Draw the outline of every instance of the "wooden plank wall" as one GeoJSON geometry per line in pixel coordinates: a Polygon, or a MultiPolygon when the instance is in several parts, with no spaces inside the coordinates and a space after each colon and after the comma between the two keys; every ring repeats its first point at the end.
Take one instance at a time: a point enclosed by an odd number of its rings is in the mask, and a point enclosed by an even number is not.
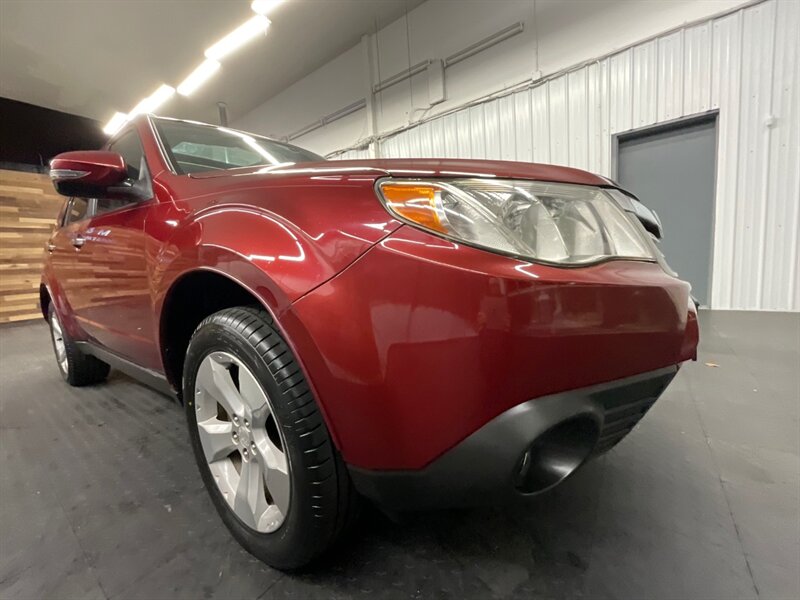
{"type": "Polygon", "coordinates": [[[39,286],[45,245],[54,226],[63,198],[55,192],[48,176],[43,174],[4,170],[0,169],[0,323],[42,318],[39,309],[39,286]]]}

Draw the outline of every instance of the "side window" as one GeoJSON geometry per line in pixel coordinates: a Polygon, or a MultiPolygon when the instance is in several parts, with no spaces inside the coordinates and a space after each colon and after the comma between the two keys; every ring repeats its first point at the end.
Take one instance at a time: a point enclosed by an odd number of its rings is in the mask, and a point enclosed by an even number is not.
{"type": "MultiPolygon", "coordinates": [[[[110,145],[108,149],[121,155],[125,162],[129,180],[132,182],[138,181],[143,176],[142,171],[142,164],[144,160],[144,152],[138,135],[135,131],[131,130],[124,134],[110,145]]],[[[112,211],[130,205],[130,200],[106,198],[98,198],[96,202],[94,210],[95,215],[112,211]]]]}
{"type": "Polygon", "coordinates": [[[121,155],[125,162],[127,169],[129,178],[134,181],[138,180],[140,176],[141,163],[143,159],[144,153],[138,136],[135,131],[130,130],[123,135],[109,146],[109,151],[115,152],[121,155]]]}
{"type": "Polygon", "coordinates": [[[95,215],[108,212],[127,206],[131,206],[131,201],[129,200],[106,198],[97,198],[94,213],[95,215]]]}
{"type": "Polygon", "coordinates": [[[69,201],[69,205],[65,214],[63,223],[65,226],[83,219],[88,215],[89,209],[90,199],[74,197],[69,201]]]}

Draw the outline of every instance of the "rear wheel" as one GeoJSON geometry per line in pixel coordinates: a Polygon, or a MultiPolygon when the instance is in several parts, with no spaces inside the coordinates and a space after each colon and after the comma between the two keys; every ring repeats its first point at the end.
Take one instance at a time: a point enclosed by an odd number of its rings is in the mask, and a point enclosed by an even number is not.
{"type": "Polygon", "coordinates": [[[256,557],[276,568],[291,569],[306,565],[334,543],[354,517],[356,497],[343,462],[334,447],[313,395],[291,351],[273,326],[270,316],[262,310],[247,307],[222,310],[202,321],[189,343],[184,368],[183,390],[191,440],[202,478],[222,519],[237,540],[256,557]]]}
{"type": "Polygon", "coordinates": [[[72,386],[82,386],[100,383],[106,380],[110,370],[109,365],[93,356],[83,353],[71,339],[63,327],[52,303],[48,309],[48,317],[51,333],[51,337],[58,367],[63,378],[72,386]]]}

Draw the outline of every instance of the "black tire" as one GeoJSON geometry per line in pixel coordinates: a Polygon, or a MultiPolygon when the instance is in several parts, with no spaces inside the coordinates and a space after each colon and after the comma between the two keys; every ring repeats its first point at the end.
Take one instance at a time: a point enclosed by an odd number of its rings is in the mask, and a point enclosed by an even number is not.
{"type": "Polygon", "coordinates": [[[93,356],[83,353],[69,336],[65,329],[61,325],[61,338],[64,344],[66,355],[66,369],[58,359],[58,351],[56,347],[56,337],[54,333],[54,320],[59,320],[52,302],[48,308],[48,321],[51,332],[51,340],[56,358],[58,369],[65,381],[73,386],[78,387],[102,383],[107,379],[110,369],[109,365],[93,356]]]}
{"type": "Polygon", "coordinates": [[[292,352],[273,324],[271,316],[263,310],[250,307],[238,307],[220,311],[208,317],[197,327],[188,346],[183,373],[183,394],[191,443],[204,483],[221,518],[234,537],[246,550],[265,563],[278,569],[293,570],[306,566],[334,545],[355,519],[358,499],[344,464],[332,441],[315,399],[292,352]],[[288,458],[292,492],[288,512],[279,528],[271,533],[258,532],[241,521],[227,503],[214,480],[202,449],[193,402],[197,372],[204,358],[216,351],[229,352],[249,368],[269,396],[276,422],[282,433],[288,458]]]}

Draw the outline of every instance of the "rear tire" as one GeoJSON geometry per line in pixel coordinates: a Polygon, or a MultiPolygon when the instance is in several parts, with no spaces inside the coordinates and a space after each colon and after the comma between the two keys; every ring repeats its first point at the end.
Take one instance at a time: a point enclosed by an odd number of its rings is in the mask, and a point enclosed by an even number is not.
{"type": "Polygon", "coordinates": [[[70,385],[78,387],[100,383],[107,379],[110,369],[109,365],[93,356],[83,353],[71,339],[61,324],[52,302],[48,309],[48,320],[51,332],[51,339],[56,357],[57,365],[62,376],[70,385]]]}
{"type": "Polygon", "coordinates": [[[335,448],[312,392],[290,348],[275,328],[269,313],[257,308],[241,307],[223,310],[208,317],[196,328],[188,347],[183,371],[183,394],[191,442],[203,480],[218,513],[236,540],[250,553],[272,567],[288,570],[303,567],[329,549],[343,534],[355,518],[358,498],[343,462],[335,448]]]}

